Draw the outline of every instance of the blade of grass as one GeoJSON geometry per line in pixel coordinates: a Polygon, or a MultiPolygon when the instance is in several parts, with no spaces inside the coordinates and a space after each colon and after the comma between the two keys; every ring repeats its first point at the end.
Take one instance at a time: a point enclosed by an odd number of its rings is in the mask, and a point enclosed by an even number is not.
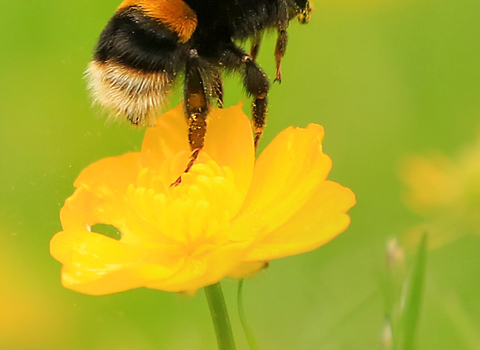
{"type": "Polygon", "coordinates": [[[427,247],[427,234],[424,234],[416,254],[416,258],[412,272],[411,277],[407,282],[404,298],[403,309],[401,317],[401,327],[402,333],[401,340],[403,344],[399,349],[406,350],[413,350],[415,345],[415,339],[417,328],[419,321],[426,269],[427,247]]]}

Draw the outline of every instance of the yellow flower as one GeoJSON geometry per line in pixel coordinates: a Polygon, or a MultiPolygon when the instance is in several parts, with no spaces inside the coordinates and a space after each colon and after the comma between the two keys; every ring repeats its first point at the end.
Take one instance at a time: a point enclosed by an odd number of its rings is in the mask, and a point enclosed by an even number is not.
{"type": "Polygon", "coordinates": [[[101,160],[87,167],[75,182],[76,191],[66,202],[60,213],[63,230],[55,235],[51,242],[51,254],[63,264],[62,282],[65,287],[87,294],[99,295],[117,292],[139,287],[145,287],[175,292],[186,291],[193,294],[199,288],[216,283],[226,276],[241,277],[258,272],[269,260],[313,250],[329,241],[346,229],[351,220],[346,213],[355,203],[354,194],[348,189],[326,179],[331,167],[331,159],[322,152],[323,127],[313,124],[304,129],[290,127],[280,134],[265,150],[256,162],[250,122],[238,106],[222,110],[216,109],[210,113],[205,147],[189,173],[183,175],[181,184],[175,187],[171,186],[187,164],[190,152],[187,140],[187,129],[182,106],[163,114],[156,127],[147,130],[141,152],[101,160]],[[97,224],[111,225],[121,233],[121,239],[116,239],[94,232],[97,224]]]}
{"type": "Polygon", "coordinates": [[[476,143],[465,149],[453,160],[440,153],[435,153],[425,156],[419,156],[413,157],[406,161],[402,168],[401,176],[407,187],[407,192],[405,198],[407,205],[419,214],[428,218],[427,223],[409,230],[405,236],[407,243],[416,241],[426,230],[430,235],[430,247],[438,247],[455,240],[467,233],[480,233],[480,138],[476,143]]]}

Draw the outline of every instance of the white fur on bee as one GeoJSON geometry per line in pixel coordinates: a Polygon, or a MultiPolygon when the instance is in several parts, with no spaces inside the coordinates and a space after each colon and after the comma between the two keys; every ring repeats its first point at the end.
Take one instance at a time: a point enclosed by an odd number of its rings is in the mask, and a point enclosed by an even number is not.
{"type": "Polygon", "coordinates": [[[95,102],[106,108],[113,114],[119,117],[123,117],[129,120],[134,124],[143,125],[153,125],[160,115],[171,85],[166,73],[158,72],[143,72],[132,68],[128,68],[116,62],[110,61],[105,62],[91,61],[86,73],[88,80],[88,84],[93,96],[95,102]]]}

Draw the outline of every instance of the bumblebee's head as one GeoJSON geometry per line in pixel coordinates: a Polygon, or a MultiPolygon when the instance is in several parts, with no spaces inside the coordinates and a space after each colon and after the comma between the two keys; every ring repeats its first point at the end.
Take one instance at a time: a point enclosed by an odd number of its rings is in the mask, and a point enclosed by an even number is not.
{"type": "Polygon", "coordinates": [[[295,0],[295,3],[297,7],[297,17],[300,23],[304,24],[309,22],[311,17],[311,13],[313,9],[312,5],[311,5],[309,0],[295,0]]]}

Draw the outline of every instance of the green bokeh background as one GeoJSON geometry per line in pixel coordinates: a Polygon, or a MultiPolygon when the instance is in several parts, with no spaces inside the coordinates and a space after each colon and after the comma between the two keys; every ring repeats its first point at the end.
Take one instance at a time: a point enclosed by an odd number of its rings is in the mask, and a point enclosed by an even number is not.
{"type": "MultiPolygon", "coordinates": [[[[283,63],[283,82],[272,86],[270,97],[270,116],[261,148],[288,125],[304,126],[313,121],[326,127],[325,151],[335,162],[329,178],[353,189],[359,202],[351,211],[352,223],[349,229],[329,244],[313,252],[272,262],[270,269],[245,282],[245,311],[262,349],[341,350],[380,349],[385,312],[382,286],[387,269],[385,262],[385,241],[424,220],[408,211],[402,200],[403,188],[398,176],[399,161],[410,154],[436,150],[451,155],[475,139],[480,122],[480,1],[473,0],[316,0],[312,22],[307,27],[291,22],[289,48],[283,63]]],[[[83,168],[101,158],[140,149],[143,132],[124,124],[106,123],[104,117],[92,109],[82,76],[100,32],[120,1],[0,0],[2,12],[0,29],[0,350],[31,350],[216,349],[216,342],[203,291],[194,298],[144,289],[100,297],[87,296],[64,289],[60,283],[60,264],[49,255],[49,240],[60,228],[58,213],[65,199],[73,192],[72,182],[83,168]]],[[[418,332],[418,349],[480,349],[480,238],[466,235],[453,243],[429,253],[424,302],[418,332]]],[[[224,286],[239,349],[248,349],[235,310],[236,281],[225,279],[224,286]]],[[[272,34],[264,42],[259,60],[269,76],[274,76],[273,53],[275,38],[272,34]]],[[[239,80],[231,77],[226,84],[226,104],[231,105],[245,99],[239,80]]]]}

